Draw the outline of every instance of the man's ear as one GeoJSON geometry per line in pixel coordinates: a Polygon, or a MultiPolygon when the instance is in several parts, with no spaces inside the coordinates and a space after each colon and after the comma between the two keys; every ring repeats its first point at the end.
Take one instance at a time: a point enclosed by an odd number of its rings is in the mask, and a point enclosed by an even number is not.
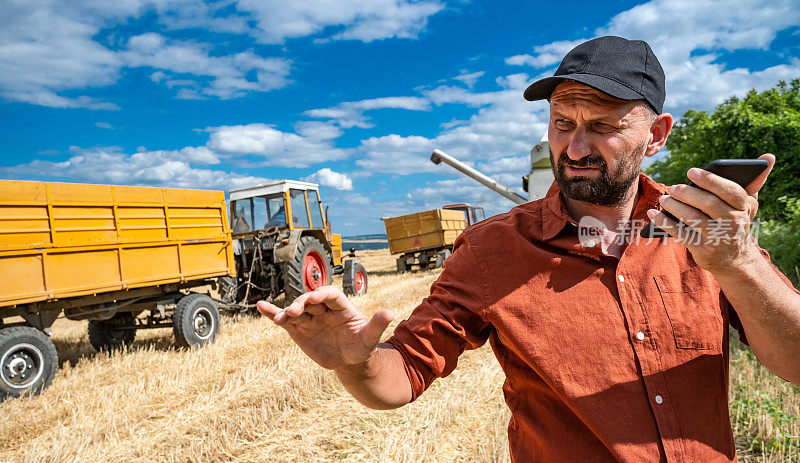
{"type": "Polygon", "coordinates": [[[645,156],[650,157],[656,154],[665,146],[667,138],[672,129],[674,120],[672,115],[668,113],[663,113],[656,116],[650,127],[651,140],[645,152],[645,156]]]}

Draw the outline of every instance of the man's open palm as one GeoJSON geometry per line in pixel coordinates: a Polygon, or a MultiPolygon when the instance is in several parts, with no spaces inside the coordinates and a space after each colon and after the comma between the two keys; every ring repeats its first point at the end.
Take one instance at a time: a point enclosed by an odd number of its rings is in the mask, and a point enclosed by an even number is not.
{"type": "Polygon", "coordinates": [[[382,310],[374,314],[371,319],[357,308],[337,287],[326,286],[300,296],[286,308],[282,309],[265,301],[259,301],[257,305],[259,312],[268,317],[276,324],[283,327],[306,355],[323,367],[329,369],[338,369],[365,362],[379,343],[382,334],[393,319],[393,312],[389,310],[382,310]]]}

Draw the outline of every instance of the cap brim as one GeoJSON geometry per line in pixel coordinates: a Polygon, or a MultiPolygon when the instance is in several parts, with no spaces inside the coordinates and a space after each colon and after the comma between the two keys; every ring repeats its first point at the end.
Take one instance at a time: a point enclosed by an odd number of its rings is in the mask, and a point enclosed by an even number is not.
{"type": "Polygon", "coordinates": [[[533,101],[545,99],[549,99],[556,86],[562,82],[567,81],[572,81],[584,84],[609,95],[613,97],[625,100],[631,100],[646,99],[642,95],[627,87],[615,81],[602,76],[590,74],[567,74],[545,78],[535,82],[528,87],[524,93],[524,98],[529,101],[533,101]]]}

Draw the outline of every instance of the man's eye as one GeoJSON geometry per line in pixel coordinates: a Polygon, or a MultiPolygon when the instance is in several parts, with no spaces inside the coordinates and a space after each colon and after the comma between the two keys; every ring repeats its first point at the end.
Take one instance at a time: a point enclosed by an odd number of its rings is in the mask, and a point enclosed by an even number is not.
{"type": "Polygon", "coordinates": [[[568,121],[561,119],[555,121],[555,125],[557,129],[562,130],[569,130],[572,128],[572,124],[568,121]]]}
{"type": "Polygon", "coordinates": [[[594,127],[595,127],[595,131],[599,132],[600,133],[606,133],[610,132],[615,129],[614,128],[614,127],[608,124],[602,123],[596,123],[594,127]]]}

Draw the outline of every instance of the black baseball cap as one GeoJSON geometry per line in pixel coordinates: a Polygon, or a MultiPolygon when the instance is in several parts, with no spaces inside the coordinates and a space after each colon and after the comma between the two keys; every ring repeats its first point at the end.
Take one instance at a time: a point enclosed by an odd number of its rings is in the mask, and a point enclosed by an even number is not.
{"type": "Polygon", "coordinates": [[[662,113],[666,93],[664,72],[655,54],[646,42],[639,40],[630,40],[615,36],[604,36],[587,41],[575,47],[564,58],[553,76],[534,82],[524,91],[524,98],[529,101],[549,99],[556,86],[564,81],[574,81],[594,88],[613,97],[625,100],[645,100],[657,114],[662,113]]]}

